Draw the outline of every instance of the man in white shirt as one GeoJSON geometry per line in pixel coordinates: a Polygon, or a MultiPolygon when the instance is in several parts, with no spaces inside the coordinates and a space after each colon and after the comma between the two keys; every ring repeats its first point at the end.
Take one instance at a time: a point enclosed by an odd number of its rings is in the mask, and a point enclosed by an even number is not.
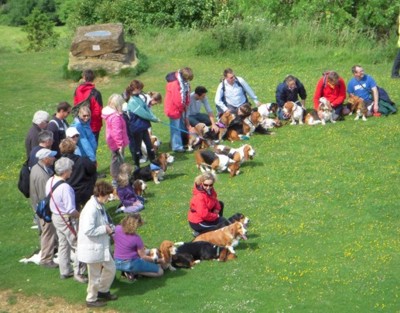
{"type": "Polygon", "coordinates": [[[235,114],[238,110],[238,108],[247,103],[248,103],[248,97],[252,99],[257,107],[261,104],[257,97],[251,88],[243,78],[235,76],[233,70],[229,68],[225,69],[223,74],[224,78],[218,87],[216,92],[215,101],[217,108],[219,114],[220,114],[228,110],[235,114]]]}

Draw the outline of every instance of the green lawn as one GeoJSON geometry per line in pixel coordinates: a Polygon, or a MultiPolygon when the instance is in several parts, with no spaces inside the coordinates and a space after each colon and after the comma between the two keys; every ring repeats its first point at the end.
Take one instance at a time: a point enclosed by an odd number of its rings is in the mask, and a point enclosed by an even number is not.
{"type": "MultiPolygon", "coordinates": [[[[226,206],[226,216],[240,211],[250,217],[249,239],[236,248],[238,259],[227,263],[203,262],[193,269],[168,272],[161,279],[143,279],[131,284],[116,278],[112,288],[120,297],[118,301],[109,304],[109,308],[124,312],[388,312],[400,312],[400,258],[399,187],[400,115],[371,119],[366,122],[347,117],[345,121],[323,126],[285,126],[277,130],[275,136],[254,135],[248,142],[257,150],[255,160],[244,164],[240,175],[231,179],[227,173],[219,174],[216,189],[226,206]]],[[[84,303],[86,287],[73,281],[60,281],[57,270],[46,270],[32,264],[24,265],[17,262],[38,248],[37,233],[31,229],[32,215],[27,201],[15,187],[20,166],[24,160],[24,139],[34,112],[41,108],[53,113],[56,103],[63,100],[71,101],[76,84],[62,79],[62,66],[68,59],[68,49],[62,49],[39,53],[11,52],[0,49],[0,128],[0,192],[3,196],[0,212],[0,288],[46,297],[60,296],[72,303],[84,303]]],[[[399,91],[400,81],[390,80],[391,60],[364,63],[363,59],[347,48],[319,46],[317,55],[312,47],[296,46],[303,50],[297,59],[291,51],[288,58],[282,50],[272,51],[262,48],[249,52],[240,52],[222,56],[199,57],[194,54],[193,47],[202,35],[195,32],[169,32],[138,35],[134,42],[149,57],[150,69],[138,78],[145,83],[145,90],[165,91],[165,73],[186,66],[192,66],[195,76],[192,87],[202,84],[208,88],[211,103],[223,69],[229,66],[248,81],[263,102],[273,101],[275,88],[288,72],[297,75],[305,85],[310,97],[306,106],[310,107],[316,81],[325,69],[335,69],[348,81],[352,64],[359,63],[400,103],[399,91]]],[[[186,217],[194,177],[198,174],[192,154],[180,154],[160,185],[149,183],[146,208],[143,214],[146,223],[139,231],[148,247],[158,246],[162,240],[187,241],[192,239],[186,217]]],[[[97,82],[105,102],[113,92],[122,92],[132,77],[114,77],[97,82]]],[[[107,173],[110,155],[105,143],[103,130],[98,154],[100,170],[107,173]]],[[[168,151],[169,129],[164,124],[154,124],[154,132],[163,140],[162,151],[168,151]]],[[[167,123],[161,105],[155,108],[155,114],[167,123]]],[[[111,203],[108,209],[112,214],[117,203],[111,203]]],[[[8,29],[11,38],[16,30],[8,29]]],[[[117,223],[121,217],[113,215],[117,223]]]]}

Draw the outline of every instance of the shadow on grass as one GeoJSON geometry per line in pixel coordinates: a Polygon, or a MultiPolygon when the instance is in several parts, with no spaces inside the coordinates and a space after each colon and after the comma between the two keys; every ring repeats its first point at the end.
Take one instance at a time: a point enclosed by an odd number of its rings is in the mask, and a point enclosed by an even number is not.
{"type": "Polygon", "coordinates": [[[158,288],[164,287],[166,285],[166,281],[171,279],[178,278],[182,277],[187,274],[187,270],[182,269],[178,269],[172,272],[167,270],[163,276],[156,278],[142,277],[133,282],[128,281],[121,278],[120,273],[122,272],[117,272],[116,277],[112,285],[112,289],[117,289],[116,294],[121,298],[126,296],[141,295],[145,294],[149,291],[152,291],[158,288]]]}

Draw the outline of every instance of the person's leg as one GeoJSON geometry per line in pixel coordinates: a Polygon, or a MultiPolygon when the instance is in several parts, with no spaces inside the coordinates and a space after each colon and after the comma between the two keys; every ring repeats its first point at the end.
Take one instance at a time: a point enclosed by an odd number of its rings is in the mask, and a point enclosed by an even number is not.
{"type": "Polygon", "coordinates": [[[70,277],[72,273],[72,267],[70,263],[70,246],[65,232],[66,226],[64,222],[60,216],[53,214],[52,218],[58,237],[58,255],[60,275],[66,277],[70,277]]]}
{"type": "Polygon", "coordinates": [[[102,264],[103,267],[101,271],[100,280],[99,278],[98,292],[105,293],[109,293],[111,285],[114,279],[116,271],[116,267],[113,259],[112,258],[108,261],[104,261],[102,264]]]}
{"type": "Polygon", "coordinates": [[[89,277],[88,283],[86,301],[89,302],[95,302],[97,299],[99,288],[99,282],[101,278],[102,268],[103,264],[101,263],[89,263],[91,264],[87,264],[88,270],[88,279],[89,277]]]}
{"type": "Polygon", "coordinates": [[[111,158],[110,169],[110,173],[112,177],[113,183],[112,181],[113,187],[117,184],[116,183],[119,172],[119,168],[122,163],[121,162],[121,156],[120,156],[118,151],[111,151],[111,158]]]}
{"type": "Polygon", "coordinates": [[[100,131],[98,132],[93,132],[94,135],[96,140],[98,146],[99,138],[100,131]]]}
{"type": "Polygon", "coordinates": [[[180,118],[176,119],[171,119],[170,117],[170,127],[171,145],[171,149],[174,151],[182,151],[184,150],[182,142],[180,127],[181,125],[181,120],[180,118]]]}
{"type": "Polygon", "coordinates": [[[157,264],[146,261],[142,259],[137,259],[133,261],[133,271],[135,274],[139,274],[143,276],[152,277],[158,277],[162,276],[164,272],[160,264],[157,264]]]}
{"type": "Polygon", "coordinates": [[[203,123],[209,126],[211,125],[211,121],[208,115],[203,113],[197,113],[197,114],[189,116],[189,121],[190,125],[194,127],[195,126],[199,123],[203,123]]]}
{"type": "Polygon", "coordinates": [[[153,146],[151,140],[149,132],[146,129],[143,133],[142,139],[146,147],[148,159],[150,162],[154,161],[155,157],[155,154],[153,146]]]}
{"type": "Polygon", "coordinates": [[[394,61],[391,73],[391,77],[394,78],[400,78],[400,72],[399,74],[400,68],[400,48],[399,48],[396,56],[394,61]]]}
{"type": "Polygon", "coordinates": [[[41,226],[42,231],[40,240],[41,246],[41,258],[40,263],[41,265],[52,264],[53,262],[54,252],[56,240],[56,230],[53,224],[54,223],[47,223],[42,219],[40,219],[39,222],[41,226]]]}
{"type": "Polygon", "coordinates": [[[133,134],[134,142],[134,156],[133,154],[134,162],[135,165],[138,169],[140,166],[141,148],[141,146],[143,138],[143,132],[137,132],[133,134]]]}

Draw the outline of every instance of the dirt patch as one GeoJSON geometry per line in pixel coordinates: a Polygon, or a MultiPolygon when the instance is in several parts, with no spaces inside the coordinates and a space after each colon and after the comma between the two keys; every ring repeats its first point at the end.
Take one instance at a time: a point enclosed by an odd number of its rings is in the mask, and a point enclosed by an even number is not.
{"type": "MultiPolygon", "coordinates": [[[[54,312],[61,313],[86,313],[93,312],[93,309],[89,309],[85,307],[84,302],[82,305],[76,304],[71,304],[67,303],[64,299],[60,298],[50,298],[46,299],[40,298],[35,298],[26,296],[21,293],[16,293],[8,290],[4,291],[0,291],[0,313],[37,313],[35,312],[46,313],[54,312]]],[[[99,309],[94,309],[99,312],[112,313],[118,312],[114,310],[107,310],[106,307],[99,309]]]]}

